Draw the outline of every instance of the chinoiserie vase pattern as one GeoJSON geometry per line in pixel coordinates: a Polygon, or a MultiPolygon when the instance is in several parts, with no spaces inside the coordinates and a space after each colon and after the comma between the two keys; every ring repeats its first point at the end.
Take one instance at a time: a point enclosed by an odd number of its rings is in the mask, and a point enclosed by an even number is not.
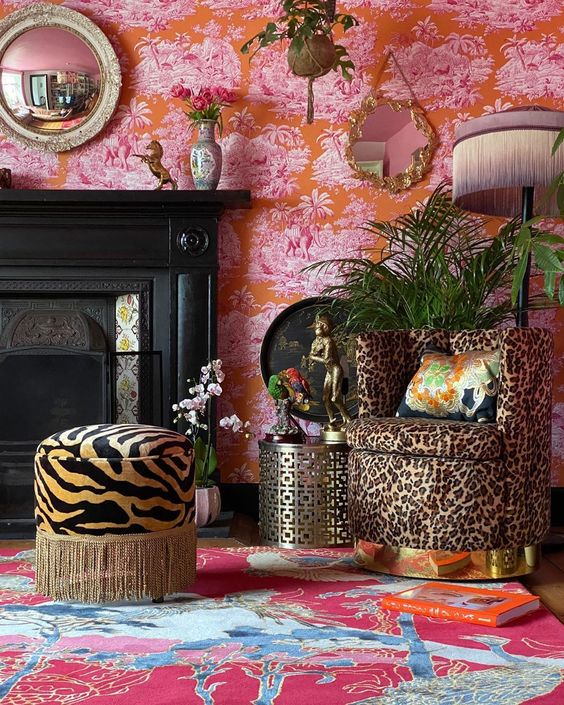
{"type": "Polygon", "coordinates": [[[221,147],[215,140],[215,133],[216,121],[212,120],[202,120],[198,122],[198,138],[191,148],[190,163],[192,176],[196,190],[215,190],[220,180],[222,165],[222,154],[221,147]]]}

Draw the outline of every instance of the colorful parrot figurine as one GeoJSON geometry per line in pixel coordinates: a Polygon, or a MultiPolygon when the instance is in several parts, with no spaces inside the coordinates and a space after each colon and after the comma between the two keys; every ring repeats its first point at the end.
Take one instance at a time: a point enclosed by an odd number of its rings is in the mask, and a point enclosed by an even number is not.
{"type": "Polygon", "coordinates": [[[309,383],[296,368],[289,368],[280,372],[278,376],[284,386],[288,392],[293,401],[293,407],[301,411],[307,411],[310,407],[311,392],[309,383]]]}
{"type": "Polygon", "coordinates": [[[275,374],[270,376],[267,389],[269,393],[274,400],[286,399],[290,396],[290,392],[288,390],[285,386],[280,376],[275,374]]]}

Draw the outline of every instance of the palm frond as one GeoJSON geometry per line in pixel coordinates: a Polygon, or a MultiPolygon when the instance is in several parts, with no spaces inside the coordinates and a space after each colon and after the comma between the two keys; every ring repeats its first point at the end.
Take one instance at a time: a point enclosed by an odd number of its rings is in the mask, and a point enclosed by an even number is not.
{"type": "Polygon", "coordinates": [[[391,221],[369,221],[363,227],[385,243],[367,251],[366,257],[322,261],[309,266],[305,270],[336,274],[336,282],[324,288],[323,295],[335,300],[333,306],[342,312],[343,327],[349,334],[374,329],[425,328],[470,329],[498,326],[514,315],[510,296],[512,276],[517,265],[517,257],[514,251],[515,228],[505,227],[496,237],[488,237],[484,230],[484,221],[452,204],[450,193],[443,184],[435,190],[425,203],[391,221]]]}

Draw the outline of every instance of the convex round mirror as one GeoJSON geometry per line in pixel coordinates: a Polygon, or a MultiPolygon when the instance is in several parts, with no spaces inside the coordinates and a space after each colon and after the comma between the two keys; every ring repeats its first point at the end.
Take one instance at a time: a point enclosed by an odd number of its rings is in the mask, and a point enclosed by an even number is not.
{"type": "Polygon", "coordinates": [[[349,142],[346,151],[347,159],[357,178],[371,181],[375,185],[394,193],[408,188],[413,184],[421,180],[423,176],[430,168],[432,155],[437,143],[435,133],[420,108],[411,101],[393,101],[369,95],[363,102],[360,108],[352,113],[349,120],[350,124],[349,142]]]}
{"type": "Polygon", "coordinates": [[[0,22],[0,128],[8,135],[27,145],[48,151],[65,151],[84,143],[99,133],[111,117],[117,105],[121,84],[119,62],[111,45],[101,30],[90,20],[78,12],[56,5],[37,3],[9,15],[0,22]]]}

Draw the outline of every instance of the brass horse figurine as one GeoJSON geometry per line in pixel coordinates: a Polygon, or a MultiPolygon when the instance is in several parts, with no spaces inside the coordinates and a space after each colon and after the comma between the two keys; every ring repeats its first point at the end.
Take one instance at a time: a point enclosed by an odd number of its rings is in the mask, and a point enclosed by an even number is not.
{"type": "Polygon", "coordinates": [[[177,182],[172,178],[168,169],[162,165],[161,160],[163,153],[162,145],[157,140],[152,140],[146,147],[147,154],[134,154],[133,156],[140,158],[143,162],[147,164],[152,174],[160,180],[155,190],[161,190],[164,185],[168,183],[171,184],[173,190],[178,190],[177,182]]]}

